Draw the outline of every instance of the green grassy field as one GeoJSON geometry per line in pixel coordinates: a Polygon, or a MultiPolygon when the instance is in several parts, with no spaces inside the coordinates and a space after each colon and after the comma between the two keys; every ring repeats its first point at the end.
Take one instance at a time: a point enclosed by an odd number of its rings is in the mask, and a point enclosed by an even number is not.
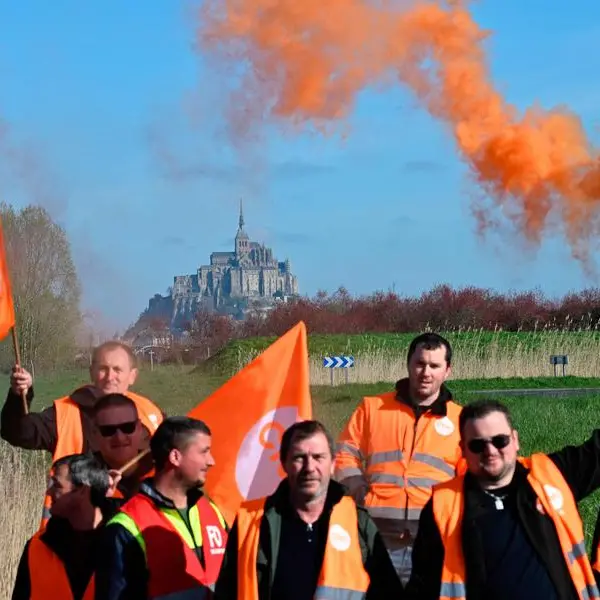
{"type": "MultiPolygon", "coordinates": [[[[225,382],[226,376],[215,374],[209,374],[193,367],[159,366],[152,371],[145,366],[141,368],[134,390],[153,398],[170,414],[185,413],[225,382]]],[[[459,398],[463,393],[469,398],[475,390],[498,390],[549,388],[600,388],[600,377],[583,377],[567,376],[561,377],[465,379],[461,380],[449,379],[448,386],[459,398]]],[[[393,389],[393,384],[388,381],[368,384],[331,385],[313,385],[311,389],[316,407],[341,404],[350,406],[363,396],[393,389]]],[[[34,383],[35,397],[33,409],[37,410],[49,405],[52,400],[89,381],[87,370],[74,370],[69,372],[48,375],[36,378],[34,383]]],[[[8,387],[8,377],[1,380],[8,387]]]]}
{"type": "MultiPolygon", "coordinates": [[[[600,346],[600,331],[596,330],[568,331],[543,329],[538,331],[522,332],[488,331],[480,330],[439,332],[450,340],[457,358],[468,356],[472,360],[484,360],[491,355],[507,353],[514,355],[535,355],[539,352],[556,353],[567,353],[579,350],[585,351],[600,346]]],[[[362,356],[384,353],[391,358],[404,358],[415,333],[383,333],[350,335],[308,334],[309,355],[320,360],[324,355],[347,354],[362,356]]],[[[204,371],[219,374],[229,374],[235,372],[242,363],[261,352],[274,341],[276,337],[257,337],[233,341],[212,357],[201,367],[204,371]]]]}

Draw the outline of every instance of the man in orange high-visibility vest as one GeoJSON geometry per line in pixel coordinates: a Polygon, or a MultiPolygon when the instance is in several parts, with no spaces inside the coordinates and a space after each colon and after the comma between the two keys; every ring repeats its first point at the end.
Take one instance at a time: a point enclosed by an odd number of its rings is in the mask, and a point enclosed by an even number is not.
{"type": "Polygon", "coordinates": [[[398,574],[404,584],[410,576],[412,546],[417,532],[420,513],[430,496],[433,484],[448,480],[456,474],[460,459],[458,421],[461,408],[454,400],[445,383],[451,373],[452,349],[449,341],[436,333],[425,333],[414,338],[409,347],[407,357],[407,377],[397,382],[396,390],[363,398],[351,416],[339,438],[335,467],[335,478],[347,487],[357,502],[364,505],[379,528],[398,574]]]}
{"type": "Polygon", "coordinates": [[[434,486],[431,499],[423,510],[413,552],[413,570],[406,591],[410,600],[486,600],[493,599],[528,600],[580,600],[600,597],[585,545],[583,524],[576,504],[600,487],[600,429],[596,429],[585,443],[566,447],[550,454],[536,453],[527,458],[519,457],[519,437],[507,407],[498,401],[482,400],[465,406],[460,417],[461,445],[469,471],[447,482],[434,486]]]}
{"type": "Polygon", "coordinates": [[[98,505],[104,502],[104,497],[112,491],[108,473],[93,456],[80,454],[63,457],[54,463],[51,493],[52,502],[51,515],[46,528],[37,532],[26,544],[19,565],[11,600],[71,600],[75,599],[94,600],[94,573],[98,551],[99,532],[109,515],[103,515],[98,505]]]}
{"type": "Polygon", "coordinates": [[[343,486],[331,479],[333,470],[334,440],[321,422],[309,420],[293,424],[283,433],[280,450],[280,461],[286,476],[273,493],[267,497],[242,503],[232,527],[215,592],[215,600],[310,600],[314,598],[383,600],[403,598],[403,589],[376,526],[365,509],[356,505],[343,486]]]}
{"type": "MultiPolygon", "coordinates": [[[[22,367],[15,367],[11,376],[11,386],[0,419],[0,436],[11,445],[27,449],[46,450],[53,454],[53,462],[66,455],[97,451],[94,441],[93,413],[98,399],[110,393],[123,393],[135,401],[145,434],[143,447],[147,448],[150,437],[164,418],[162,410],[146,397],[131,392],[129,388],[135,383],[138,373],[136,357],[130,347],[120,341],[108,341],[99,346],[93,351],[90,369],[91,384],[80,387],[67,396],[54,400],[51,406],[38,413],[25,413],[21,393],[26,392],[29,405],[33,398],[32,376],[22,367]]],[[[48,518],[49,497],[45,498],[42,525],[48,518]]]]}

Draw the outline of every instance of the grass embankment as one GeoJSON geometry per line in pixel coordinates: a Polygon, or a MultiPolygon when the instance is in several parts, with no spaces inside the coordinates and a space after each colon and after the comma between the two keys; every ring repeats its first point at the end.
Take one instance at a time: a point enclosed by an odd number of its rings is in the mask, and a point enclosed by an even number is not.
{"type": "MultiPolygon", "coordinates": [[[[454,376],[459,379],[523,377],[547,377],[553,375],[553,368],[548,358],[553,354],[568,354],[567,374],[585,377],[600,377],[600,332],[595,330],[571,331],[496,332],[476,330],[472,331],[442,332],[454,346],[454,376]]],[[[415,334],[394,334],[326,335],[315,334],[307,336],[311,365],[311,381],[315,384],[326,384],[330,382],[331,370],[322,366],[322,358],[327,355],[353,355],[357,361],[355,367],[348,370],[350,381],[357,383],[369,383],[381,381],[392,381],[406,372],[405,359],[409,345],[415,334]]],[[[266,348],[276,338],[269,337],[233,341],[200,367],[198,371],[220,375],[231,375],[266,348]]],[[[334,369],[334,382],[344,382],[345,369],[334,369]]]]}
{"type": "MultiPolygon", "coordinates": [[[[0,529],[3,533],[3,543],[0,549],[0,567],[4,575],[0,583],[0,600],[9,600],[18,561],[26,540],[33,532],[38,523],[46,475],[47,455],[43,453],[16,450],[0,441],[0,501],[4,509],[0,514],[0,529]]],[[[568,444],[582,443],[600,423],[600,395],[593,394],[575,397],[503,396],[499,393],[498,398],[510,406],[514,413],[516,426],[519,431],[524,455],[536,451],[551,451],[568,444]]],[[[152,398],[170,415],[184,414],[224,382],[224,376],[208,376],[189,368],[159,368],[154,371],[143,370],[135,390],[152,398]]],[[[336,437],[362,396],[392,389],[390,383],[331,386],[325,385],[312,387],[315,417],[321,419],[336,437]]],[[[473,398],[473,390],[498,388],[507,389],[542,387],[600,387],[600,379],[560,378],[549,377],[530,380],[519,379],[501,380],[450,380],[449,385],[460,403],[464,403],[473,398]]],[[[48,406],[53,399],[65,394],[86,381],[86,373],[82,371],[38,378],[35,383],[36,398],[31,409],[36,411],[48,406]]],[[[600,503],[600,494],[595,494],[580,504],[589,544],[600,503]]],[[[239,404],[242,409],[244,398],[239,398],[239,404]]],[[[5,379],[1,382],[7,387],[9,381],[5,379]]]]}

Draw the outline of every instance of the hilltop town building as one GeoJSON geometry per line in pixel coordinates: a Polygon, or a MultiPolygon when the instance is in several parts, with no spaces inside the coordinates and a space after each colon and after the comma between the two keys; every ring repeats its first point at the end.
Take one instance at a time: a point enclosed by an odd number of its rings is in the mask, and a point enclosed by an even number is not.
{"type": "Polygon", "coordinates": [[[150,300],[146,315],[170,318],[171,330],[184,328],[199,310],[228,314],[240,319],[250,310],[268,310],[278,302],[298,294],[298,284],[296,276],[292,274],[289,259],[281,262],[274,258],[272,249],[260,243],[251,241],[244,228],[243,206],[240,201],[239,223],[232,252],[213,252],[210,256],[210,264],[200,266],[195,274],[175,276],[170,295],[164,296],[157,294],[150,300]]]}

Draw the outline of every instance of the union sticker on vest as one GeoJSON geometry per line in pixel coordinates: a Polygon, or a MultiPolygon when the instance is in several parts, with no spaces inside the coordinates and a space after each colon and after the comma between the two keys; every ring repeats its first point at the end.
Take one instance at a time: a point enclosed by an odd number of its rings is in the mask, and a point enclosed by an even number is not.
{"type": "Polygon", "coordinates": [[[207,525],[206,530],[211,554],[223,554],[225,550],[223,546],[223,537],[221,532],[219,528],[213,525],[207,525]]]}
{"type": "Polygon", "coordinates": [[[434,427],[437,433],[443,436],[449,436],[455,431],[455,427],[451,419],[446,416],[436,420],[434,424],[434,427]]]}
{"type": "Polygon", "coordinates": [[[349,548],[351,543],[351,539],[350,535],[343,527],[338,524],[334,524],[330,526],[329,533],[329,540],[331,544],[336,550],[341,551],[345,551],[349,548]]]}
{"type": "Polygon", "coordinates": [[[563,508],[564,504],[564,499],[562,494],[560,490],[555,487],[548,484],[545,484],[543,487],[547,497],[549,501],[552,506],[557,512],[561,512],[563,508]]]}

